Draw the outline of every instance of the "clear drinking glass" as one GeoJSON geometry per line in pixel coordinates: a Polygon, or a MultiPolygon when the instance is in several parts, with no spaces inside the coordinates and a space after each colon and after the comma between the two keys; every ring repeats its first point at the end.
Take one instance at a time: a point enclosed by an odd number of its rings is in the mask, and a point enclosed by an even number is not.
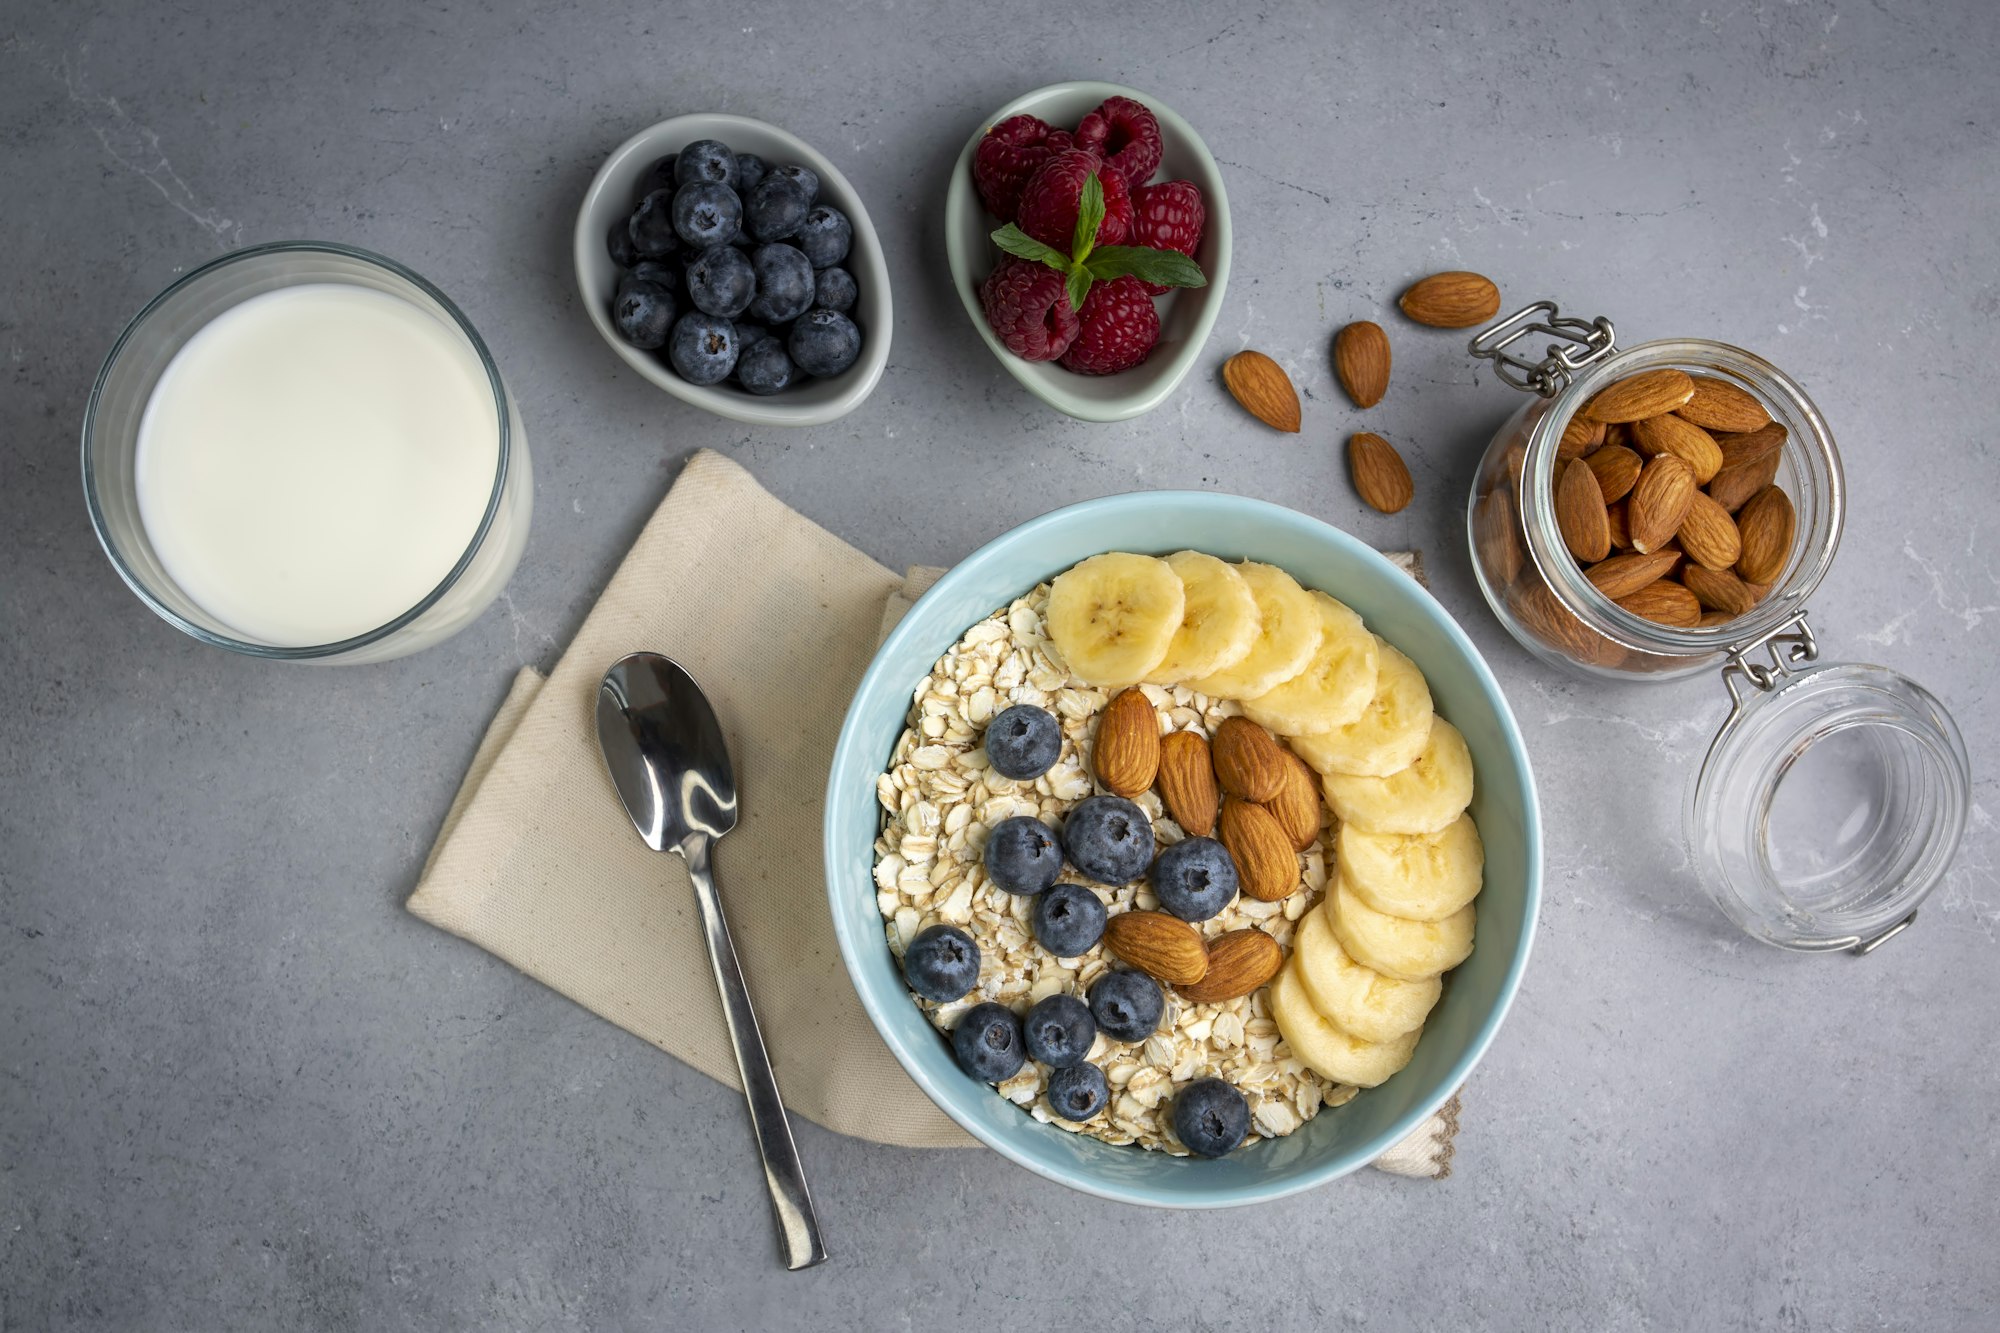
{"type": "Polygon", "coordinates": [[[238,250],[187,273],[148,304],[124,330],[105,361],[88,401],[82,436],[82,476],[91,519],[106,553],[127,585],[162,618],[200,641],[247,655],[281,660],[349,664],[387,660],[420,650],[456,633],[486,609],[505,587],[525,546],[532,506],[532,468],[519,413],[486,346],[468,320],[444,294],[415,272],[378,255],[331,243],[283,242],[238,250]],[[395,296],[432,316],[463,339],[487,375],[496,411],[492,486],[481,520],[464,552],[444,579],[415,605],[383,625],[338,642],[307,646],[283,646],[251,640],[204,609],[168,575],[141,522],[135,467],[141,419],[154,388],[176,354],[216,316],[258,295],[295,286],[332,283],[362,287],[395,296]]]}
{"type": "Polygon", "coordinates": [[[1718,670],[1734,704],[1699,768],[1689,775],[1682,834],[1704,890],[1733,922],[1759,940],[1786,948],[1867,952],[1906,926],[1949,868],[1969,815],[1971,779],[1964,742],[1948,710],[1922,686],[1880,666],[1824,662],[1805,607],[1838,550],[1845,512],[1843,470],[1827,423],[1799,385],[1765,360],[1734,346],[1701,339],[1666,340],[1618,350],[1610,321],[1563,320],[1553,302],[1541,302],[1507,317],[1472,340],[1472,354],[1495,362],[1500,379],[1532,395],[1496,432],[1482,458],[1468,503],[1467,529],[1477,581],[1497,618],[1530,653],[1586,680],[1660,681],[1718,670]],[[1793,549],[1783,570],[1752,611],[1707,628],[1675,628],[1627,612],[1592,585],[1561,539],[1553,483],[1563,429],[1585,404],[1611,382],[1663,366],[1725,380],[1751,393],[1787,431],[1773,482],[1790,496],[1798,518],[1793,549]],[[1552,337],[1544,360],[1507,351],[1538,335],[1552,337]]]}

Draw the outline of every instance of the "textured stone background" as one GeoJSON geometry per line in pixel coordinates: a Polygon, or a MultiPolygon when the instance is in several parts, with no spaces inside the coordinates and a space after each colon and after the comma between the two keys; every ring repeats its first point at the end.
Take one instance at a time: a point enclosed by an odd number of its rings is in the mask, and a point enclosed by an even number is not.
{"type": "Polygon", "coordinates": [[[0,1328],[1028,1327],[1057,1320],[1105,1327],[1985,1328],[2000,1304],[1993,1245],[2000,1181],[1993,663],[2000,641],[1992,397],[2000,348],[2000,11],[1989,0],[1206,6],[1005,7],[491,3],[16,3],[0,8],[0,1144],[0,1328]],[[739,1100],[399,908],[464,764],[515,665],[549,665],[685,455],[720,447],[798,508],[890,564],[950,562],[993,534],[1061,502],[1144,486],[1209,486],[1289,503],[1385,546],[1422,546],[1439,594],[1488,653],[1528,731],[1550,830],[1546,912],[1521,1000],[1470,1087],[1456,1175],[1439,1185],[1362,1175],[1278,1205],[1227,1216],[1165,1216],[1089,1201],[979,1153],[905,1153],[800,1130],[836,1261],[806,1276],[780,1274],[739,1100]],[[1871,960],[1784,956],[1733,937],[1697,893],[1679,841],[1681,786],[1724,710],[1718,684],[1587,689],[1538,667],[1493,622],[1470,580],[1459,519],[1474,458],[1513,400],[1445,337],[1395,323],[1397,385],[1369,424],[1405,446],[1420,500],[1396,518],[1362,511],[1337,450],[1353,421],[1328,372],[1328,337],[1429,269],[1461,266],[1618,322],[1623,339],[1708,335],[1762,351],[1808,385],[1843,443],[1853,506],[1840,561],[1813,607],[1827,649],[1908,669],[1957,710],[1978,770],[1978,808],[1956,868],[1915,929],[1871,960]],[[124,320],[179,271],[235,244],[305,235],[391,253],[449,290],[494,346],[533,433],[538,492],[533,541],[506,598],[459,639],[411,660],[352,671],[281,670],[196,647],[129,597],[95,546],[78,492],[75,435],[91,376],[124,320]],[[885,234],[899,313],[889,374],[862,411],[811,432],[748,431],[685,408],[622,370],[577,308],[566,255],[573,208],[600,157],[636,127],[687,109],[741,110],[802,132],[851,174],[885,234]],[[1096,75],[1155,92],[1195,122],[1225,165],[1237,226],[1234,278],[1203,369],[1165,409],[1127,425],[1081,426],[1038,406],[985,353],[946,284],[939,211],[950,162],[987,110],[1033,85],[1096,75]],[[1232,407],[1214,369],[1245,344],[1278,356],[1308,395],[1306,433],[1279,439],[1232,407]]]}

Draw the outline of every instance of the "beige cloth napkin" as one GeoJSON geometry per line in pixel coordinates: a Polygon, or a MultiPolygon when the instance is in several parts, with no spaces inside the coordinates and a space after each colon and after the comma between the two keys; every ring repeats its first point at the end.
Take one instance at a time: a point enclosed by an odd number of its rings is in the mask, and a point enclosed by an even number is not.
{"type": "MultiPolygon", "coordinates": [[[[920,570],[901,578],[773,498],[734,462],[705,450],[690,460],[548,678],[523,667],[478,749],[407,906],[417,917],[463,937],[722,1083],[740,1087],[684,869],[678,858],[652,852],[635,835],[596,752],[594,695],[605,668],[629,650],[666,651],[688,668],[711,698],[728,736],[740,793],[741,822],[715,856],[738,951],[786,1102],[793,1111],[835,1131],[909,1148],[977,1145],[911,1082],[869,1024],[842,966],[826,905],[820,847],[821,792],[837,734],[854,689],[886,630],[942,571],[920,570]]],[[[1440,1178],[1449,1173],[1459,1107],[1456,1100],[1375,1164],[1387,1171],[1440,1178]]]]}

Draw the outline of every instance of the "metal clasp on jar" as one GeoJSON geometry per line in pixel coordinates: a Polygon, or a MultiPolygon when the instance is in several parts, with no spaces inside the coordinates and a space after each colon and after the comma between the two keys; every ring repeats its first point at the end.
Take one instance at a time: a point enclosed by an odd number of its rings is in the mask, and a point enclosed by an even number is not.
{"type": "Polygon", "coordinates": [[[1568,387],[1575,372],[1615,352],[1615,328],[1607,318],[1599,317],[1593,321],[1561,317],[1554,301],[1540,300],[1506,317],[1474,337],[1468,345],[1472,356],[1493,361],[1498,376],[1510,386],[1551,399],[1568,387]],[[1535,333],[1555,338],[1540,361],[1531,360],[1507,350],[1516,342],[1535,333]]]}

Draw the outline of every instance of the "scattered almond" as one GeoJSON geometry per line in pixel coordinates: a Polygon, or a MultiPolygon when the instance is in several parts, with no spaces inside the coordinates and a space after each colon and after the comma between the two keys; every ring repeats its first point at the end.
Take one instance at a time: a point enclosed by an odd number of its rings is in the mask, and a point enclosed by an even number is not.
{"type": "Polygon", "coordinates": [[[1788,496],[1775,486],[1767,486],[1742,506],[1736,520],[1741,533],[1741,552],[1734,571],[1747,583],[1772,583],[1782,573],[1791,553],[1796,520],[1795,510],[1788,496]]]}
{"type": "Polygon", "coordinates": [[[1265,354],[1250,349],[1234,354],[1225,364],[1223,372],[1225,383],[1232,395],[1252,416],[1275,429],[1296,434],[1301,428],[1301,409],[1297,392],[1282,367],[1265,354]]]}
{"type": "Polygon", "coordinates": [[[1692,504],[1696,488],[1693,474],[1685,462],[1672,454],[1660,454],[1646,464],[1628,499],[1628,518],[1630,546],[1641,553],[1652,553],[1674,536],[1692,504]]]}
{"type": "Polygon", "coordinates": [[[1378,511],[1393,514],[1410,504],[1414,494],[1413,481],[1406,465],[1395,448],[1379,435],[1364,432],[1353,435],[1349,440],[1348,455],[1354,485],[1363,500],[1378,511]]]}
{"type": "Polygon", "coordinates": [[[1678,416],[1706,430],[1724,432],[1754,432],[1771,423],[1769,413],[1754,395],[1733,383],[1711,376],[1693,376],[1694,395],[1676,410],[1678,416]]]}
{"type": "Polygon", "coordinates": [[[1223,791],[1247,801],[1260,802],[1273,798],[1285,780],[1285,752],[1266,728],[1244,717],[1237,716],[1224,719],[1212,735],[1211,748],[1215,772],[1223,791]]]}
{"type": "Polygon", "coordinates": [[[1614,503],[1627,495],[1637,480],[1643,466],[1643,459],[1633,450],[1624,446],[1607,444],[1584,457],[1584,461],[1596,477],[1606,504],[1614,503]]]}
{"type": "Polygon", "coordinates": [[[1109,918],[1103,936],[1106,947],[1123,961],[1165,983],[1178,986],[1195,984],[1203,979],[1209,967],[1208,950],[1199,932],[1191,925],[1162,911],[1129,910],[1109,918]]]}
{"type": "Polygon", "coordinates": [[[1774,482],[1782,461],[1782,454],[1775,450],[1736,466],[1725,466],[1709,483],[1708,494],[1731,513],[1740,509],[1754,495],[1774,482]]]}
{"type": "Polygon", "coordinates": [[[1677,628],[1691,628],[1697,625],[1702,610],[1694,594],[1682,585],[1671,580],[1661,579],[1623,598],[1616,599],[1616,604],[1630,613],[1655,622],[1677,628]]]}
{"type": "Polygon", "coordinates": [[[1208,966],[1206,974],[1197,982],[1175,987],[1182,997],[1193,1003],[1213,1003],[1235,999],[1252,993],[1272,981],[1283,965],[1283,951],[1271,936],[1256,928],[1250,927],[1224,933],[1207,942],[1208,966]]]}
{"type": "Polygon", "coordinates": [[[1344,326],[1336,335],[1333,347],[1333,362],[1336,375],[1344,390],[1358,408],[1367,409],[1379,403],[1385,394],[1390,380],[1391,350],[1387,335],[1379,325],[1370,321],[1357,321],[1344,326]]]}
{"type": "Polygon", "coordinates": [[[1220,800],[1207,739],[1194,731],[1173,732],[1162,739],[1156,784],[1168,813],[1186,833],[1196,836],[1209,836],[1214,828],[1220,800]]]}
{"type": "Polygon", "coordinates": [[[1218,836],[1235,864],[1242,893],[1259,901],[1277,901],[1290,895],[1301,883],[1297,856],[1291,840],[1276,818],[1261,805],[1231,796],[1224,800],[1218,824],[1218,836]]]}
{"type": "Polygon", "coordinates": [[[1571,555],[1581,563],[1586,564],[1606,558],[1611,547],[1607,513],[1604,495],[1586,459],[1577,458],[1564,465],[1555,494],[1555,511],[1559,532],[1571,555]]]}
{"type": "Polygon", "coordinates": [[[1771,421],[1761,428],[1747,433],[1726,433],[1715,436],[1722,455],[1724,469],[1740,466],[1758,461],[1781,449],[1787,437],[1785,426],[1771,421]]]}
{"type": "Polygon", "coordinates": [[[1629,376],[1613,383],[1593,397],[1582,410],[1583,414],[1608,423],[1629,423],[1674,411],[1692,398],[1694,391],[1692,378],[1685,372],[1672,368],[1660,368],[1629,376]]]}
{"type": "Polygon", "coordinates": [[[1676,534],[1677,542],[1693,564],[1710,569],[1726,569],[1735,564],[1740,552],[1740,535],[1736,523],[1727,510],[1705,493],[1696,490],[1687,514],[1676,534]]]}
{"type": "Polygon", "coordinates": [[[1139,688],[1133,686],[1114,697],[1100,716],[1093,751],[1093,764],[1099,783],[1117,795],[1132,799],[1152,786],[1162,757],[1158,716],[1151,702],[1139,688]]]}
{"type": "Polygon", "coordinates": [[[1297,755],[1287,750],[1285,754],[1285,780],[1275,795],[1262,804],[1288,836],[1295,851],[1304,851],[1318,841],[1322,820],[1321,786],[1317,776],[1297,755]]]}
{"type": "Polygon", "coordinates": [[[1440,328],[1465,328],[1485,322],[1497,314],[1500,304],[1500,291],[1492,281],[1479,274],[1465,271],[1449,271],[1431,275],[1416,282],[1402,294],[1398,304],[1405,315],[1417,323],[1440,328]]]}
{"type": "Polygon", "coordinates": [[[1697,485],[1705,485],[1722,466],[1722,454],[1713,437],[1699,427],[1675,415],[1667,414],[1630,423],[1636,451],[1648,458],[1670,452],[1689,465],[1697,485]]]}
{"type": "Polygon", "coordinates": [[[1603,594],[1614,601],[1637,591],[1668,575],[1681,557],[1677,552],[1663,551],[1650,554],[1631,552],[1614,555],[1591,566],[1586,572],[1587,579],[1603,594]]]}
{"type": "Polygon", "coordinates": [[[1731,570],[1706,568],[1699,565],[1691,565],[1681,572],[1681,581],[1695,596],[1700,605],[1710,613],[1722,613],[1731,618],[1747,613],[1755,607],[1760,597],[1731,570]]]}

